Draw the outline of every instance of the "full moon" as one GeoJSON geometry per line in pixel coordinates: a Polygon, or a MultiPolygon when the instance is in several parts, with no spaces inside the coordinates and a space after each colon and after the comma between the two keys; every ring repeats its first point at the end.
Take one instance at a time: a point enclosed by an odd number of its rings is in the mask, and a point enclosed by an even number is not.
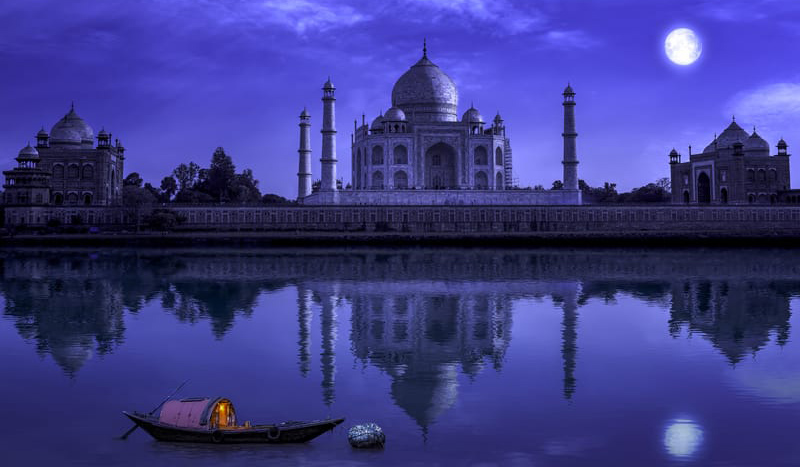
{"type": "Polygon", "coordinates": [[[702,44],[695,32],[687,28],[679,28],[670,32],[665,41],[665,51],[668,58],[673,62],[679,65],[689,65],[696,61],[700,56],[702,52],[702,44]]]}

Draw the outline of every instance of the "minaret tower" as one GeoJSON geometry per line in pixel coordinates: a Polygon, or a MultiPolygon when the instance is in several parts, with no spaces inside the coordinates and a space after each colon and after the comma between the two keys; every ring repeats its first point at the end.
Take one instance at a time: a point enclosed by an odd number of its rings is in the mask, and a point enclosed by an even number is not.
{"type": "Polygon", "coordinates": [[[335,88],[329,77],[323,88],[323,125],[321,130],[322,136],[321,162],[322,170],[320,191],[336,191],[336,147],[335,140],[336,136],[335,123],[335,99],[334,94],[335,88]]]}
{"type": "Polygon", "coordinates": [[[311,152],[310,117],[305,107],[300,115],[300,140],[298,154],[299,152],[298,189],[298,201],[311,194],[311,152]]]}
{"type": "Polygon", "coordinates": [[[575,94],[569,83],[563,93],[564,99],[564,133],[561,133],[564,139],[563,172],[563,189],[568,190],[578,190],[578,180],[577,167],[578,163],[576,147],[576,139],[578,135],[576,132],[575,117],[575,103],[574,98],[575,94]]]}

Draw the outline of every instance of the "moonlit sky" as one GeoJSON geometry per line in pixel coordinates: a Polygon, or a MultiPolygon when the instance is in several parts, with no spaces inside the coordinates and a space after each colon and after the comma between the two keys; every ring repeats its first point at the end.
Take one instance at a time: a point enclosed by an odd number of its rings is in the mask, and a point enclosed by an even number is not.
{"type": "MultiPolygon", "coordinates": [[[[14,167],[16,154],[42,125],[48,129],[67,112],[73,99],[78,113],[98,132],[103,126],[127,146],[126,173],[137,171],[155,185],[179,163],[192,160],[206,167],[216,146],[223,146],[239,168],[252,168],[263,192],[296,197],[298,116],[304,105],[312,115],[313,177],[319,179],[321,87],[329,74],[337,88],[338,172],[349,183],[352,122],[365,111],[368,121],[389,107],[393,82],[421,56],[422,37],[428,38],[429,57],[454,79],[459,89],[459,115],[473,102],[487,121],[499,110],[506,121],[514,152],[514,175],[520,185],[550,184],[562,176],[562,89],[570,81],[577,93],[579,176],[592,185],[615,181],[624,191],[669,175],[667,154],[674,145],[686,158],[689,143],[697,153],[728,125],[732,114],[748,132],[755,124],[773,148],[780,136],[800,155],[800,2],[789,0],[690,1],[686,0],[540,0],[395,0],[390,2],[306,0],[28,0],[0,6],[0,120],[0,169],[14,167]],[[674,65],[664,55],[664,38],[675,27],[693,28],[703,41],[703,56],[689,67],[674,65]]],[[[800,187],[800,167],[793,163],[792,186],[800,187]]]]}

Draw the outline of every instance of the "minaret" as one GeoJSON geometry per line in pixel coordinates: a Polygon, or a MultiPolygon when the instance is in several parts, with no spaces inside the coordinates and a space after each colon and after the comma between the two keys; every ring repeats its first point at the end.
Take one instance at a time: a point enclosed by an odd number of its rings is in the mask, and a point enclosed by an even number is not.
{"type": "Polygon", "coordinates": [[[321,130],[322,136],[321,162],[322,170],[320,191],[336,191],[336,149],[335,140],[336,136],[335,123],[335,100],[334,93],[335,89],[329,77],[323,88],[323,125],[321,130]]]}
{"type": "Polygon", "coordinates": [[[577,135],[576,130],[574,109],[575,105],[574,99],[575,93],[569,84],[563,92],[564,100],[564,133],[562,133],[564,140],[563,173],[563,189],[568,190],[578,190],[578,179],[577,168],[578,162],[576,148],[576,139],[577,135]]]}
{"type": "Polygon", "coordinates": [[[300,115],[300,140],[298,153],[299,153],[298,187],[298,201],[311,194],[311,156],[310,117],[305,107],[300,115]]]}

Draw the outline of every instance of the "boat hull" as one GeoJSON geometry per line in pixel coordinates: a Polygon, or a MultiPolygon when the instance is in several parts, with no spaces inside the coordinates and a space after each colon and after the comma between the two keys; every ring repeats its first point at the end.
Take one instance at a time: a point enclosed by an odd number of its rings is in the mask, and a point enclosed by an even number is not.
{"type": "Polygon", "coordinates": [[[219,429],[212,430],[184,428],[166,424],[159,423],[157,419],[134,413],[122,412],[130,419],[154,438],[160,441],[221,444],[250,443],[282,444],[289,443],[305,443],[332,429],[344,421],[344,419],[332,419],[303,422],[287,422],[275,425],[262,425],[245,428],[219,429]]]}

